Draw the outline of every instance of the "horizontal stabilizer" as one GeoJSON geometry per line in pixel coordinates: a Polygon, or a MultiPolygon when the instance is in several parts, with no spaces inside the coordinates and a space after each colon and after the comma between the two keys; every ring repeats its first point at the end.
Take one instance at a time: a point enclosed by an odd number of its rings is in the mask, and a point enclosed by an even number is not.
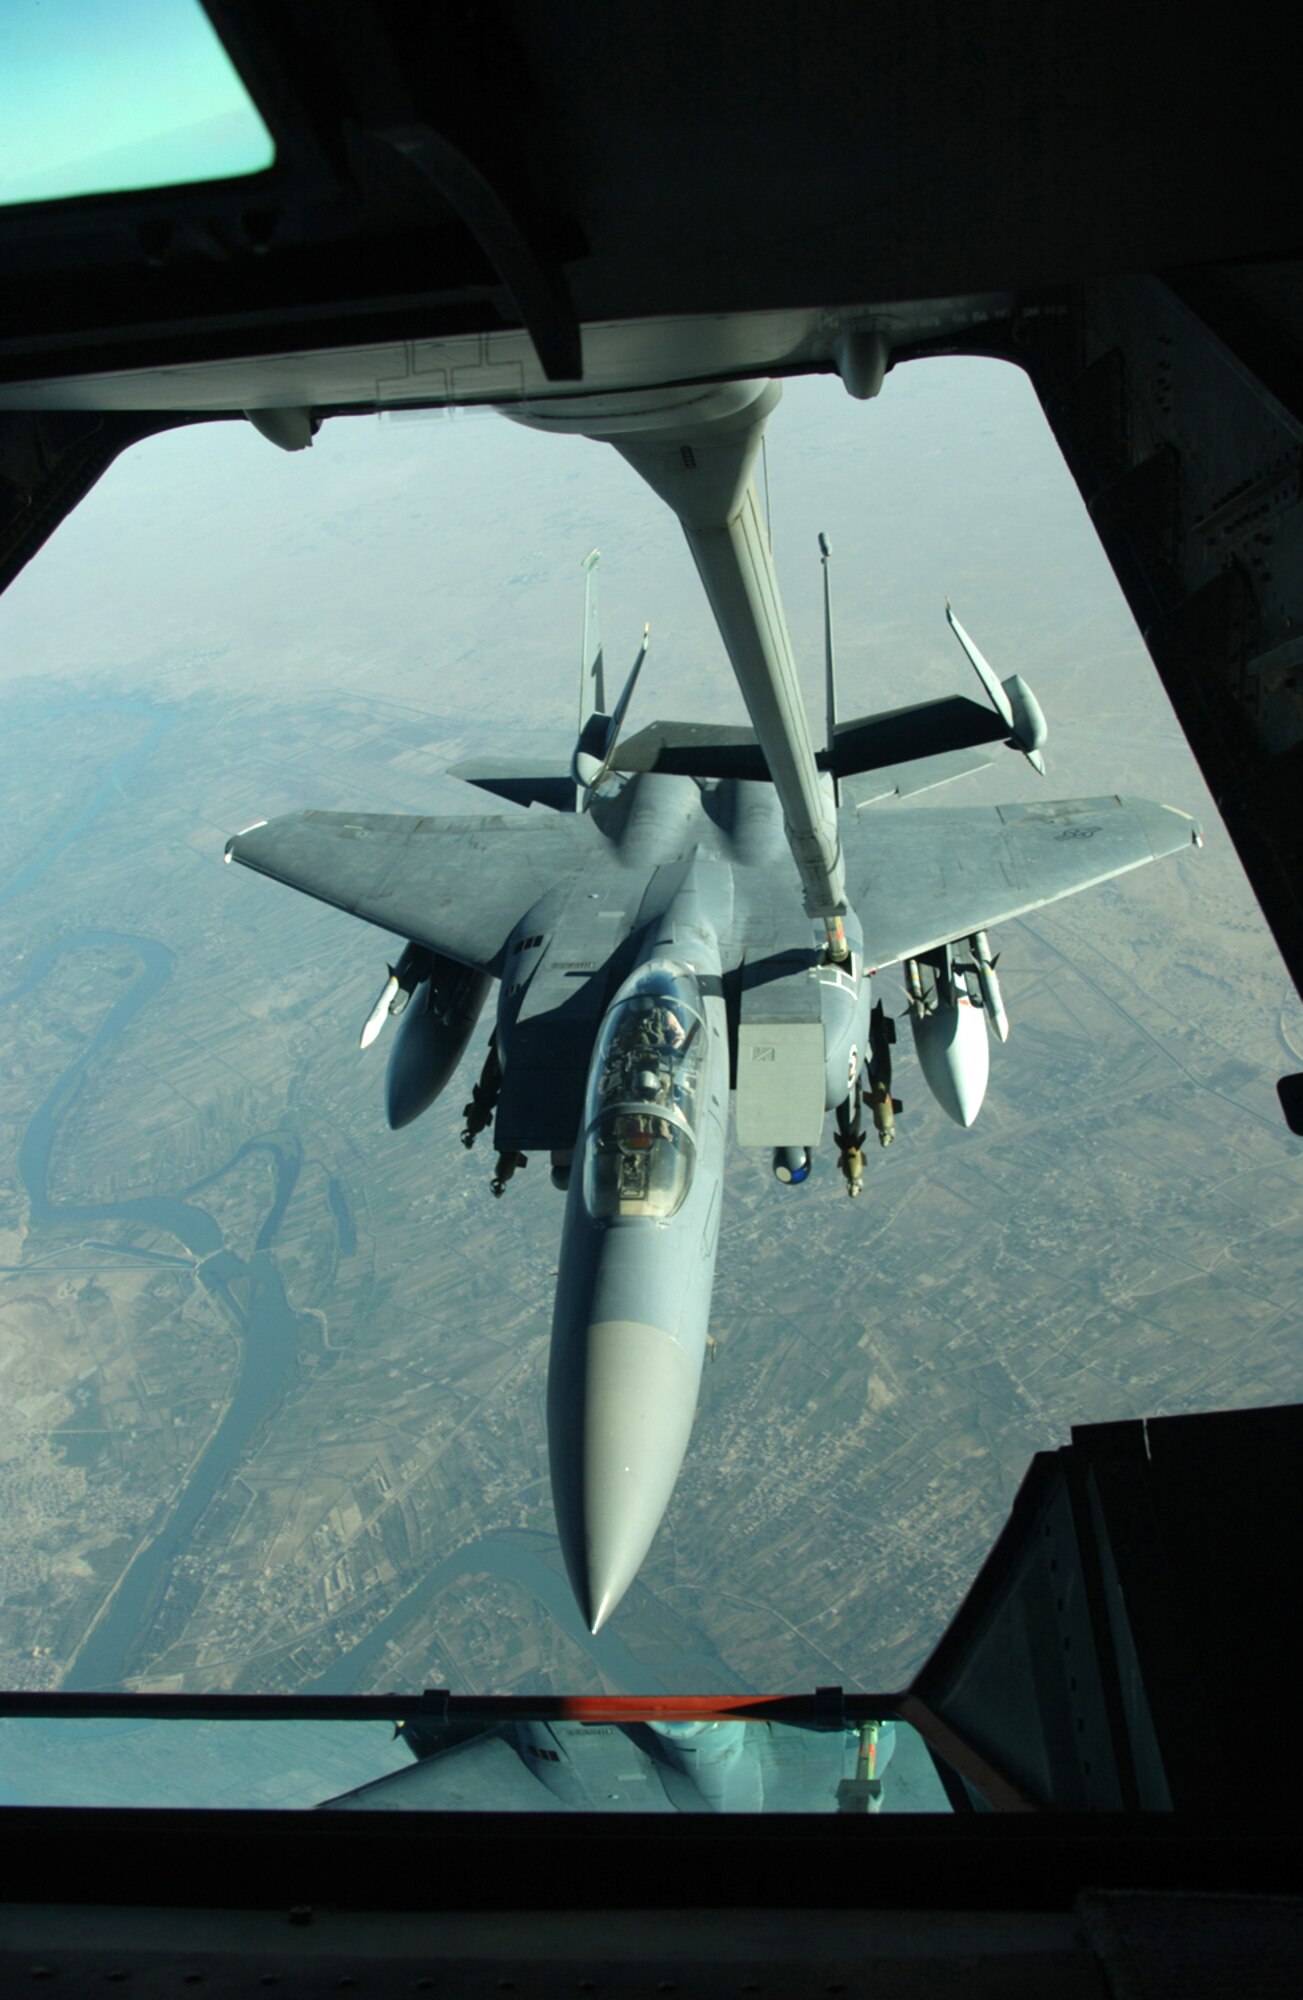
{"type": "Polygon", "coordinates": [[[767,780],[770,774],[754,732],[750,727],[656,720],[619,745],[612,767],[624,773],[655,772],[695,777],[767,780]]]}
{"type": "Polygon", "coordinates": [[[448,767],[448,774],[489,793],[521,806],[540,804],[557,811],[573,811],[575,807],[575,786],[569,763],[560,761],[549,763],[527,760],[473,758],[463,760],[448,767]]]}
{"type": "MultiPolygon", "coordinates": [[[[836,726],[832,749],[817,752],[817,765],[840,779],[867,772],[890,771],[893,777],[887,791],[903,791],[903,765],[996,744],[1007,737],[1007,727],[993,710],[964,696],[952,696],[855,719],[836,726]]],[[[657,720],[620,745],[613,766],[624,772],[662,772],[701,778],[765,780],[770,774],[753,730],[748,727],[657,720]]],[[[966,768],[977,769],[991,759],[983,756],[966,768]]],[[[929,776],[927,784],[943,781],[929,776]]]]}
{"type": "Polygon", "coordinates": [[[837,726],[831,760],[825,754],[819,758],[821,765],[831,764],[834,775],[843,778],[1002,742],[1008,736],[1008,728],[994,710],[963,696],[950,696],[853,720],[837,726]]]}

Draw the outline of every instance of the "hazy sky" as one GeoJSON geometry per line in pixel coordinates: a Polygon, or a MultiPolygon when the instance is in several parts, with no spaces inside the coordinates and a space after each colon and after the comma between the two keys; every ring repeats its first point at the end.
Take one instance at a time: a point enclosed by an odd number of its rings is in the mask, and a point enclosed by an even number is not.
{"type": "MultiPolygon", "coordinates": [[[[13,586],[0,609],[3,672],[90,680],[176,696],[204,683],[264,693],[368,690],[466,719],[486,743],[518,718],[566,732],[573,728],[583,555],[600,545],[607,660],[632,659],[644,619],[652,619],[653,652],[637,698],[640,713],[738,717],[741,703],[676,523],[607,445],[539,436],[488,413],[391,422],[366,417],[329,423],[308,453],[282,454],[242,422],[195,426],[130,449],[13,586]]],[[[946,595],[1001,673],[1024,672],[1050,714],[1055,769],[1083,760],[1068,789],[1112,789],[1118,776],[1109,746],[1086,747],[1098,715],[1090,676],[1134,669],[1136,715],[1117,717],[1124,731],[1178,733],[1139,638],[1028,384],[1011,366],[968,359],[912,365],[891,373],[879,400],[860,406],[827,378],[791,382],[768,430],[773,537],[785,601],[813,709],[822,683],[818,530],[832,539],[844,714],[967,687],[969,671],[943,621],[946,595]]]]}
{"type": "MultiPolygon", "coordinates": [[[[174,983],[153,1027],[158,1068],[238,1036],[275,1086],[237,1103],[218,1063],[210,1075],[219,1150],[324,1101],[348,1113],[350,1189],[361,1205],[380,1179],[396,1209],[425,1198],[434,1157],[451,1191],[459,1089],[411,1134],[384,1131],[374,1068],[341,1085],[386,947],[376,934],[297,901],[218,864],[224,835],[263,813],[341,802],[336,788],[372,771],[389,796],[351,801],[388,810],[476,810],[475,796],[438,774],[450,743],[463,753],[546,745],[560,755],[573,743],[585,553],[600,545],[607,674],[620,675],[650,617],[653,641],[629,727],[663,716],[739,719],[742,705],[677,524],[609,447],[539,435],[486,413],[396,421],[336,420],[300,455],[282,454],[241,421],[193,426],[130,449],[0,600],[0,680],[17,714],[29,692],[155,699],[178,718],[166,754],[134,776],[122,812],[96,824],[98,865],[79,874],[75,852],[29,904],[9,908],[24,949],[89,923],[148,929],[178,947],[174,983]],[[413,720],[399,716],[368,765],[350,735],[368,704],[404,703],[413,720]],[[208,982],[243,953],[248,967],[238,1013],[208,982]],[[275,962],[281,922],[312,947],[300,963],[275,962]],[[166,899],[185,903],[184,921],[169,930],[166,899]]],[[[1076,491],[1024,377],[1000,363],[960,360],[904,366],[863,406],[828,379],[790,383],[768,429],[775,557],[817,734],[823,678],[818,530],[832,540],[843,717],[975,687],[943,615],[947,594],[1000,675],[1025,674],[1050,719],[1046,781],[1013,757],[927,806],[1137,790],[1206,817],[1210,844],[1196,865],[1131,877],[1125,905],[1081,902],[1052,931],[1070,968],[1081,937],[1149,984],[1136,1003],[1144,1028],[1101,1014],[1100,1047],[1186,1016],[1258,1068],[1266,1122],[1284,976],[1076,491]],[[1192,965],[1221,986],[1191,1006],[1192,965]],[[1162,931],[1162,966],[1149,977],[1150,926],[1162,931]],[[1218,895],[1214,965],[1205,915],[1218,895]]],[[[1017,964],[1035,954],[1012,926],[1005,946],[1017,1029],[967,1159],[1005,1168],[992,1200],[1017,1210],[1017,1094],[1055,1093],[1077,1113],[1075,1069],[1092,1051],[1070,1024],[1062,1044],[1045,1028],[1070,971],[1036,972],[1041,1041],[1017,964]]],[[[945,1492],[994,1520],[1029,1452],[1061,1442],[1072,1420],[1152,1411],[1151,1377],[1073,1386],[1070,1344],[1049,1414],[1012,1422],[1004,1448],[953,1466],[945,1492]]],[[[529,1242],[508,1244],[545,1325],[560,1209],[537,1170],[502,1209],[529,1242]]],[[[956,1144],[913,1077],[908,1130],[887,1158],[895,1214],[956,1144]]],[[[800,1230],[758,1162],[756,1189],[735,1167],[737,1245],[747,1225],[769,1242],[800,1230]]],[[[768,1684],[790,1579],[766,1562],[745,1671],[768,1684]]],[[[1110,1133],[1082,1137],[1083,1179],[1125,1210],[1110,1133]]],[[[877,1557],[928,1580],[933,1553],[885,1518],[876,1527],[877,1557]]],[[[1037,1338],[1004,1274],[989,1318],[1011,1350],[1037,1338]]],[[[692,1445],[703,1507],[723,1428],[700,1424],[692,1445]]],[[[951,1533],[950,1603],[980,1558],[959,1523],[951,1533]]],[[[708,1567],[733,1559],[726,1543],[703,1547],[682,1489],[679,1533],[708,1567]]],[[[708,1392],[740,1409],[748,1356],[741,1351],[708,1392]]],[[[913,1212],[862,1255],[869,1271],[910,1240],[913,1212]]],[[[925,1420],[931,1382],[908,1376],[895,1411],[925,1420]]],[[[1165,1054],[1158,1066],[1186,1105],[1189,1073],[1165,1054]]],[[[821,1547],[845,1561],[845,1537],[830,1510],[821,1547]]],[[[849,1347],[860,1264],[844,1266],[849,1347]]],[[[1211,1207],[1198,1230],[1236,1250],[1211,1207]]],[[[85,1022],[57,1020],[70,1050],[95,1023],[85,1022]]],[[[866,1445],[854,1472],[866,1493],[875,1468],[866,1445]]],[[[703,1570],[701,1630],[710,1632],[709,1571],[703,1570]]],[[[1172,1371],[1180,1374],[1186,1351],[1162,1336],[1172,1371]]],[[[1219,1142],[1238,1128],[1219,1098],[1219,1142]]],[[[840,1646],[832,1610],[818,1642],[840,1646]]],[[[132,1168],[134,1188],[150,1171],[147,1149],[132,1168]]]]}

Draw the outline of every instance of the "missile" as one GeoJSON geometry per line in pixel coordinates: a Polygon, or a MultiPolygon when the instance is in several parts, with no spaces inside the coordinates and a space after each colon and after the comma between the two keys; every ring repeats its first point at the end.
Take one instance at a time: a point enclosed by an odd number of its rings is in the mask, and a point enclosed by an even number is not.
{"type": "Polygon", "coordinates": [[[973,958],[982,1004],[993,1032],[1001,1043],[1007,1042],[1009,1035],[1009,1024],[996,971],[996,961],[991,952],[986,931],[979,931],[971,936],[968,942],[973,958]]]}
{"type": "Polygon", "coordinates": [[[359,1040],[360,1049],[366,1049],[376,1040],[387,1018],[402,1013],[418,983],[429,975],[436,956],[427,949],[414,943],[408,943],[395,965],[388,967],[388,977],[375,1004],[366,1019],[359,1040]]]}
{"type": "Polygon", "coordinates": [[[398,976],[391,971],[377,1000],[367,1017],[360,1034],[359,1047],[366,1050],[375,1041],[389,1016],[394,1001],[400,991],[398,976]]]}

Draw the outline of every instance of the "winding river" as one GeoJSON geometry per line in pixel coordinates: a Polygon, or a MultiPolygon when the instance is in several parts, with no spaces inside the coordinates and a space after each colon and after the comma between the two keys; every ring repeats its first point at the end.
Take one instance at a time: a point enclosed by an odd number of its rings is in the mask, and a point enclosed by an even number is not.
{"type": "Polygon", "coordinates": [[[35,1112],[19,1145],[18,1162],[33,1224],[100,1224],[111,1219],[166,1232],[186,1247],[201,1283],[219,1301],[239,1334],[239,1362],[227,1410],[150,1539],[138,1549],[78,1654],[66,1684],[75,1689],[116,1685],[130,1673],[148,1638],[172,1565],[212,1498],[241,1460],[258,1431],[279,1406],[297,1371],[300,1319],[290,1306],[270,1250],[299,1176],[302,1151],[296,1139],[277,1134],[248,1141],[220,1168],[185,1193],[197,1194],[254,1150],[267,1151],[275,1164],[275,1195],[252,1256],[245,1260],[225,1247],[219,1225],[203,1207],[183,1196],[149,1195],[116,1202],[53,1201],[48,1186],[50,1163],[62,1124],[75,1108],[88,1070],[170,980],[174,954],[155,939],[108,931],[85,931],[57,941],[38,953],[24,981],[0,999],[12,1004],[40,985],[62,958],[99,945],[131,950],[141,971],[110,1009],[80,1056],[64,1071],[35,1112]]]}
{"type": "MultiPolygon", "coordinates": [[[[152,1533],[138,1548],[79,1650],[64,1685],[79,1690],[113,1687],[142,1668],[172,1568],[209,1504],[239,1466],[296,1378],[301,1338],[316,1338],[316,1321],[291,1307],[273,1255],[275,1242],[299,1178],[303,1151],[296,1135],[280,1131],[247,1140],[224,1164],[177,1195],[152,1194],[115,1202],[54,1201],[49,1194],[50,1165],[62,1126],[75,1111],[89,1070],[102,1060],[138,1014],[156,1000],[172,976],[174,953],[157,939],[108,930],[87,930],[58,939],[35,955],[22,981],[0,996],[0,1007],[37,991],[62,960],[94,947],[128,949],[140,971],[110,1007],[82,1053],[63,1071],[31,1118],[18,1148],[18,1165],[34,1225],[135,1223],[172,1235],[188,1255],[131,1251],[165,1265],[189,1267],[221,1305],[237,1333],[239,1357],[228,1406],[178,1492],[164,1504],[152,1533]],[[274,1197],[248,1259],[227,1248],[215,1219],[195,1198],[255,1150],[269,1153],[274,1165],[274,1197]]],[[[391,1640],[424,1612],[436,1593],[458,1578],[488,1575],[526,1590],[608,1679],[630,1692],[663,1693],[667,1685],[609,1630],[591,1636],[576,1611],[564,1575],[546,1559],[555,1546],[548,1536],[487,1535],[444,1558],[360,1640],[309,1685],[311,1692],[348,1692],[369,1681],[391,1640]]],[[[101,787],[68,824],[0,892],[1,903],[31,888],[111,800],[171,727],[172,717],[139,707],[151,722],[142,740],[115,760],[101,787]]],[[[663,1668],[675,1688],[746,1691],[742,1680],[709,1655],[665,1653],[663,1668]]],[[[355,1227],[344,1187],[333,1178],[327,1191],[342,1256],[356,1248],[355,1227]]]]}

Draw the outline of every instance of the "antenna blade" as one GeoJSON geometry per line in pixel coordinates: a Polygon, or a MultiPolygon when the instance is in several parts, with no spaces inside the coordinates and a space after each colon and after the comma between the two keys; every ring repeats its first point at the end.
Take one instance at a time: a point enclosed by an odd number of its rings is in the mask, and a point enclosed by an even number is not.
{"type": "Polygon", "coordinates": [[[948,598],[945,606],[947,620],[980,679],[994,708],[1011,732],[1015,733],[1015,721],[1012,706],[1004,688],[986,659],[954,614],[948,598]]]}

